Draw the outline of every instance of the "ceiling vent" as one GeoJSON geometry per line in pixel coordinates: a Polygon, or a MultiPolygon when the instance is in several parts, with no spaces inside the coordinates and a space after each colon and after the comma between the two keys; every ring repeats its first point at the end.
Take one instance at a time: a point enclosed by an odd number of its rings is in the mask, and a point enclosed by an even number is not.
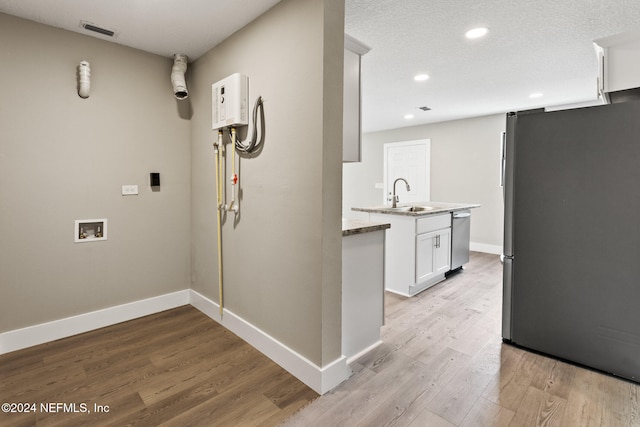
{"type": "Polygon", "coordinates": [[[116,33],[115,32],[115,31],[103,28],[89,22],[84,21],[80,21],[80,26],[85,29],[102,35],[110,37],[114,37],[116,33]]]}
{"type": "Polygon", "coordinates": [[[417,108],[423,111],[427,111],[431,110],[431,108],[426,106],[422,106],[417,108]]]}

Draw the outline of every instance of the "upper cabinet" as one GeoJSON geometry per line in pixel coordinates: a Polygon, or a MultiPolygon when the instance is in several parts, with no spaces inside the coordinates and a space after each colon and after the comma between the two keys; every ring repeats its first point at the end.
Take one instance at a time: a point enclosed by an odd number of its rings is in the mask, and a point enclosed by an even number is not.
{"type": "Polygon", "coordinates": [[[345,33],[344,72],[344,92],[343,115],[343,162],[361,162],[361,56],[367,53],[370,49],[364,44],[345,33]]]}
{"type": "Polygon", "coordinates": [[[606,102],[614,102],[637,99],[640,94],[640,52],[640,32],[628,32],[596,40],[594,42],[598,57],[599,66],[598,93],[606,102]]]}

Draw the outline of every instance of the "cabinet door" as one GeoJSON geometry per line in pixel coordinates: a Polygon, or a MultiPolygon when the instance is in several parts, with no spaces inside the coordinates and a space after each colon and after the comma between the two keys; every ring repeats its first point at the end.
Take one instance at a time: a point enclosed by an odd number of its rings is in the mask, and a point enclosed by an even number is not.
{"type": "Polygon", "coordinates": [[[435,245],[437,240],[436,237],[438,232],[433,232],[416,235],[416,273],[415,282],[420,283],[425,281],[435,274],[434,255],[435,245]]]}
{"type": "Polygon", "coordinates": [[[450,258],[451,254],[451,229],[444,229],[437,232],[437,233],[434,251],[434,269],[436,273],[441,273],[449,271],[451,260],[450,258]]]}

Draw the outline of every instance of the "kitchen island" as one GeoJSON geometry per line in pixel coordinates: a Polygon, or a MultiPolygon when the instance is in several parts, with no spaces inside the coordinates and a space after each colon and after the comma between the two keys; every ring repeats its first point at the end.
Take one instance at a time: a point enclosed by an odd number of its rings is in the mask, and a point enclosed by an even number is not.
{"type": "Polygon", "coordinates": [[[384,272],[385,232],[390,226],[389,221],[367,221],[343,219],[342,226],[343,239],[342,250],[342,352],[349,363],[381,343],[380,338],[380,329],[384,322],[384,272]]]}
{"type": "Polygon", "coordinates": [[[419,203],[403,204],[398,204],[396,208],[394,208],[389,205],[384,205],[368,207],[353,207],[352,210],[357,211],[378,214],[401,215],[405,216],[418,217],[428,215],[436,215],[446,213],[450,213],[462,210],[467,210],[473,208],[477,208],[481,206],[480,204],[471,204],[436,202],[417,202],[419,203]]]}
{"type": "MultiPolygon", "coordinates": [[[[391,223],[391,227],[386,236],[384,279],[386,290],[405,296],[412,296],[444,280],[451,269],[452,250],[452,215],[458,212],[468,212],[473,208],[479,208],[480,204],[470,204],[435,202],[422,202],[393,206],[388,205],[368,207],[355,207],[351,210],[368,213],[370,221],[391,223]]],[[[468,252],[468,236],[466,244],[468,252]]]]}

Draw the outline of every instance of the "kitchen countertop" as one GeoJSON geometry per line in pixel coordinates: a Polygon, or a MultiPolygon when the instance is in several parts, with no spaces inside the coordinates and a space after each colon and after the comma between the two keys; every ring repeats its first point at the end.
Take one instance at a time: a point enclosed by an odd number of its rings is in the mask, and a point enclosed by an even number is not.
{"type": "Polygon", "coordinates": [[[370,232],[387,229],[392,226],[388,223],[384,223],[350,219],[346,219],[342,218],[342,233],[343,237],[346,236],[370,232]]]}
{"type": "Polygon", "coordinates": [[[440,214],[448,212],[452,212],[480,207],[482,205],[469,203],[465,204],[459,203],[431,202],[419,202],[415,203],[398,204],[398,207],[425,207],[429,209],[418,211],[394,210],[388,205],[384,205],[369,207],[353,207],[351,210],[372,213],[378,213],[409,216],[414,217],[429,215],[440,214]]]}

